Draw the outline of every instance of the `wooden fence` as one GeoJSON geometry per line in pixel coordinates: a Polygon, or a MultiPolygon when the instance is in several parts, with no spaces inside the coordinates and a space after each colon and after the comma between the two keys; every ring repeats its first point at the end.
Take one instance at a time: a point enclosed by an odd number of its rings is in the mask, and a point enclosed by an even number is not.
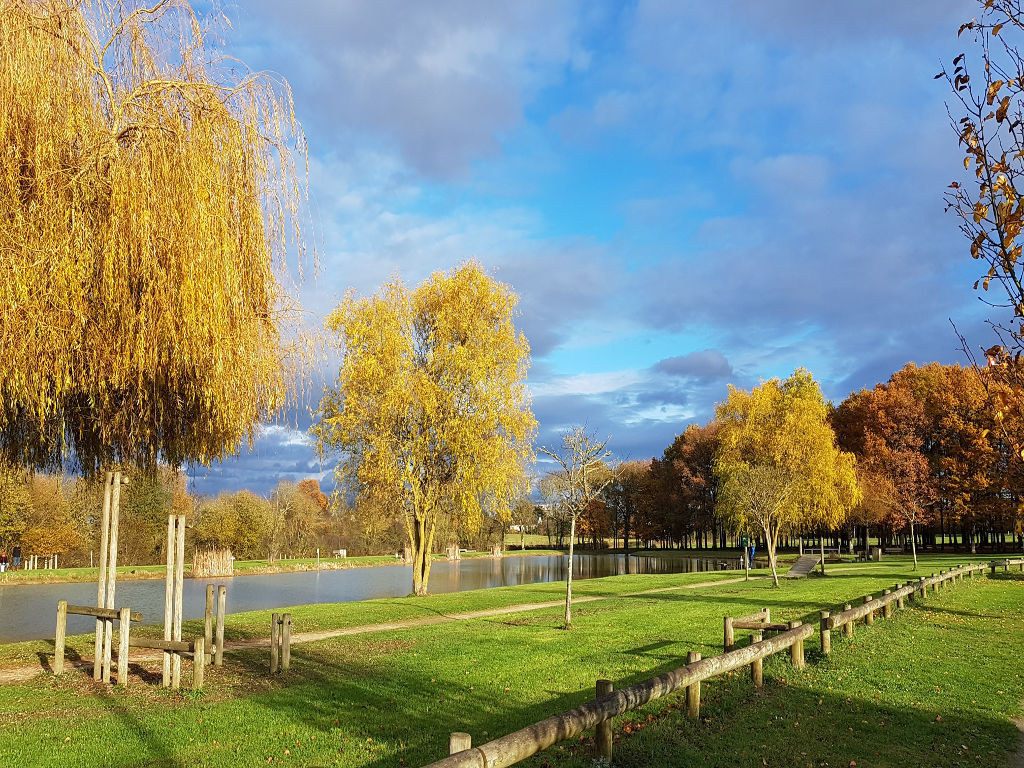
{"type": "MultiPolygon", "coordinates": [[[[785,624],[771,622],[769,609],[763,609],[757,613],[741,617],[724,617],[724,651],[721,655],[705,659],[691,652],[686,666],[614,692],[611,681],[597,680],[595,698],[577,707],[473,748],[470,735],[462,732],[449,734],[449,756],[424,768],[502,768],[513,765],[563,740],[573,738],[592,728],[596,729],[595,740],[599,757],[610,761],[612,748],[611,719],[681,689],[685,689],[688,716],[699,717],[700,682],[749,665],[754,686],[763,685],[763,659],[788,648],[792,665],[799,669],[805,665],[804,642],[814,634],[814,625],[793,621],[785,624]],[[735,648],[734,629],[753,629],[751,644],[742,648],[735,648]],[[768,630],[780,630],[775,637],[764,639],[763,633],[768,630]]],[[[1024,559],[958,566],[906,584],[883,590],[882,597],[864,596],[863,603],[855,607],[847,604],[842,612],[833,615],[821,610],[821,650],[826,656],[831,650],[831,629],[842,628],[851,637],[855,621],[862,620],[871,625],[877,612],[889,618],[894,603],[902,610],[906,599],[916,592],[923,598],[930,587],[936,592],[950,584],[1000,566],[1006,570],[1018,563],[1024,571],[1024,559]]]]}

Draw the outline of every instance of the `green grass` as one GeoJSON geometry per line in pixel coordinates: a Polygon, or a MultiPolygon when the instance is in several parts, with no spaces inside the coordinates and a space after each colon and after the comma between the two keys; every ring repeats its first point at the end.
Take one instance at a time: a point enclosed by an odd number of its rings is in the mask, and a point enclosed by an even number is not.
{"type": "MultiPolygon", "coordinates": [[[[558,608],[296,645],[291,674],[269,678],[266,650],[230,655],[224,668],[210,671],[204,694],[176,696],[133,678],[129,691],[97,687],[78,671],[58,679],[44,675],[25,685],[0,685],[0,761],[16,765],[107,766],[227,766],[275,763],[311,766],[418,766],[444,756],[449,731],[468,731],[478,744],[590,699],[596,678],[609,678],[621,687],[679,666],[690,649],[710,656],[721,652],[721,618],[769,606],[775,619],[814,621],[818,614],[915,576],[895,558],[879,563],[834,566],[828,579],[810,578],[774,589],[764,580],[628,597],[624,593],[726,577],[727,573],[618,577],[577,582],[574,593],[607,597],[575,607],[573,631],[560,630],[558,608]]],[[[1024,641],[1024,580],[1015,572],[948,588],[869,628],[859,626],[852,642],[833,632],[833,656],[821,658],[816,639],[807,642],[808,668],[795,673],[782,655],[765,664],[765,688],[755,693],[744,673],[705,683],[701,722],[687,721],[677,694],[616,721],[616,765],[800,766],[1005,766],[1017,736],[1009,717],[1019,714],[1024,687],[1018,652],[1024,641]]],[[[562,585],[541,584],[458,594],[292,609],[294,631],[559,599],[562,585]]],[[[529,761],[529,765],[591,766],[590,737],[557,746],[529,761]]],[[[266,634],[266,612],[228,617],[232,635],[266,634]]],[[[920,571],[927,574],[960,561],[928,558],[920,571]]]]}

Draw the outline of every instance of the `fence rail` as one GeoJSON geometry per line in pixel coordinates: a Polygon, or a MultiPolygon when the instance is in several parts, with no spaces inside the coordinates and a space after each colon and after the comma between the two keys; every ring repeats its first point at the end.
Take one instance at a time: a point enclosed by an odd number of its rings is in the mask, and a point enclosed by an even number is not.
{"type": "Polygon", "coordinates": [[[793,622],[795,626],[776,636],[721,655],[695,661],[672,671],[596,698],[577,707],[476,747],[471,747],[431,764],[428,768],[501,768],[512,765],[564,739],[571,738],[612,718],[681,689],[699,686],[700,682],[745,666],[753,666],[765,658],[788,648],[798,648],[797,665],[803,664],[803,641],[814,635],[814,625],[793,622]]]}
{"type": "MultiPolygon", "coordinates": [[[[815,633],[813,624],[771,622],[769,608],[741,617],[724,617],[724,653],[704,660],[696,653],[690,653],[688,665],[614,692],[611,681],[597,680],[597,696],[582,705],[473,748],[468,733],[451,733],[449,743],[450,755],[424,768],[504,768],[515,764],[563,740],[572,738],[592,728],[596,729],[595,741],[601,757],[611,760],[611,719],[678,690],[686,689],[688,716],[697,717],[699,712],[700,682],[749,665],[754,686],[762,685],[763,659],[788,648],[794,668],[804,667],[804,641],[815,633]],[[733,632],[735,628],[754,629],[751,645],[736,650],[733,632]],[[764,630],[786,630],[769,639],[762,639],[764,630]]],[[[871,625],[877,612],[889,618],[893,603],[903,609],[905,600],[918,592],[923,599],[929,586],[936,592],[950,582],[956,582],[991,568],[992,574],[1001,566],[1008,571],[1011,565],[1019,565],[1024,572],[1024,558],[963,565],[884,590],[881,597],[866,595],[862,604],[855,607],[847,604],[842,612],[832,615],[827,611],[820,611],[821,649],[826,656],[831,652],[831,630],[841,627],[851,637],[855,621],[862,620],[871,625]]]]}

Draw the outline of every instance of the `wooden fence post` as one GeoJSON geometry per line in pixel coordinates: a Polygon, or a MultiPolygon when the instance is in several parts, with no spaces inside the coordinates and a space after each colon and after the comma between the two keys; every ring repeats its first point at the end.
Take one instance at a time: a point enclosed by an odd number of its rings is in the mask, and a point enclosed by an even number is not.
{"type": "MultiPolygon", "coordinates": [[[[164,624],[163,639],[168,642],[172,639],[174,570],[175,534],[176,516],[171,514],[168,518],[166,553],[164,624]]],[[[171,662],[172,656],[171,651],[163,651],[162,682],[163,687],[170,687],[171,681],[171,662]]]]}
{"type": "Polygon", "coordinates": [[[732,650],[734,645],[734,638],[733,617],[727,616],[724,619],[724,629],[723,652],[728,652],[732,650]]]}
{"type": "MultiPolygon", "coordinates": [[[[874,611],[871,611],[865,615],[864,620],[865,625],[873,625],[874,621],[874,611]]],[[[864,603],[867,604],[873,600],[873,595],[866,595],[864,598],[864,603]]]]}
{"type": "Polygon", "coordinates": [[[462,732],[451,732],[449,742],[449,755],[453,755],[459,752],[470,749],[472,745],[470,734],[462,732]]]}
{"type": "Polygon", "coordinates": [[[119,644],[117,660],[117,684],[126,687],[128,684],[129,670],[129,648],[130,634],[131,612],[129,607],[126,606],[121,608],[119,616],[119,644]]]}
{"type": "MultiPolygon", "coordinates": [[[[687,715],[693,719],[699,719],[700,701],[700,682],[698,681],[688,686],[686,690],[687,715]]],[[[688,653],[688,664],[692,664],[701,660],[701,653],[692,651],[688,653]]]]}
{"type": "Polygon", "coordinates": [[[196,638],[194,642],[193,651],[193,690],[202,690],[204,683],[204,675],[207,656],[205,638],[196,638]]]}
{"type": "Polygon", "coordinates": [[[217,613],[216,620],[216,651],[214,664],[221,667],[223,663],[224,637],[224,627],[226,604],[226,586],[221,584],[218,588],[217,613]]]}
{"type": "MultiPolygon", "coordinates": [[[[852,621],[847,621],[843,626],[845,636],[851,639],[854,635],[854,626],[852,621]]],[[[844,611],[847,611],[851,609],[851,604],[844,604],[844,611]]]]}
{"type": "MultiPolygon", "coordinates": [[[[181,642],[183,610],[183,574],[185,527],[185,515],[178,515],[175,546],[175,569],[174,582],[175,592],[173,604],[174,611],[173,622],[173,639],[181,642]]],[[[180,687],[181,665],[181,652],[177,651],[172,658],[172,689],[176,690],[180,687]]]]}
{"type": "Polygon", "coordinates": [[[919,577],[918,582],[919,599],[924,600],[926,596],[926,587],[924,583],[924,577],[919,577]]]}
{"type": "Polygon", "coordinates": [[[282,629],[281,638],[282,642],[281,665],[282,672],[290,670],[290,645],[291,623],[291,613],[285,613],[282,617],[282,629]]]}
{"type": "Polygon", "coordinates": [[[271,652],[270,671],[272,675],[278,671],[278,665],[280,638],[280,618],[278,613],[272,613],[271,641],[271,652]]]}
{"type": "MultiPolygon", "coordinates": [[[[99,556],[97,608],[105,608],[106,596],[107,560],[109,544],[110,508],[113,473],[108,471],[105,475],[101,519],[100,551],[99,556]]],[[[96,682],[102,680],[102,664],[104,641],[105,621],[97,616],[96,623],[95,654],[94,658],[93,677],[96,682]]],[[[33,567],[35,567],[35,558],[33,554],[33,567]]]]}
{"type": "Polygon", "coordinates": [[[831,635],[827,623],[830,613],[829,611],[820,611],[821,653],[827,657],[831,651],[831,635]]]}
{"type": "MultiPolygon", "coordinates": [[[[759,688],[763,686],[763,660],[759,658],[751,663],[751,678],[755,688],[759,688]]],[[[762,632],[756,630],[751,637],[751,644],[761,642],[763,638],[762,632]]]]}
{"type": "Polygon", "coordinates": [[[209,583],[206,588],[205,618],[204,631],[204,646],[206,650],[206,656],[204,663],[212,663],[213,659],[211,651],[213,650],[213,624],[215,601],[215,585],[209,583]]]}
{"type": "MultiPolygon", "coordinates": [[[[883,607],[883,618],[891,618],[892,612],[891,601],[887,600],[883,607]]],[[[883,589],[883,599],[891,595],[891,589],[883,589]]]]}
{"type": "MultiPolygon", "coordinates": [[[[802,669],[804,665],[803,640],[795,641],[790,647],[791,663],[795,669],[802,669]]],[[[788,625],[790,630],[795,629],[803,624],[799,621],[790,621],[788,625]]]]}
{"type": "Polygon", "coordinates": [[[54,675],[61,675],[64,671],[64,664],[67,608],[68,602],[65,600],[58,601],[55,641],[54,664],[54,675]]]}
{"type": "MultiPolygon", "coordinates": [[[[905,609],[905,599],[903,595],[899,595],[897,598],[897,608],[901,610],[905,609]]],[[[898,592],[905,586],[901,583],[897,583],[895,586],[896,591],[898,592]]]]}
{"type": "MultiPolygon", "coordinates": [[[[613,740],[612,723],[610,719],[606,719],[599,722],[596,727],[595,740],[598,757],[610,763],[612,759],[613,740]]],[[[598,698],[612,693],[613,689],[613,681],[600,679],[596,681],[596,697],[598,698]]]]}

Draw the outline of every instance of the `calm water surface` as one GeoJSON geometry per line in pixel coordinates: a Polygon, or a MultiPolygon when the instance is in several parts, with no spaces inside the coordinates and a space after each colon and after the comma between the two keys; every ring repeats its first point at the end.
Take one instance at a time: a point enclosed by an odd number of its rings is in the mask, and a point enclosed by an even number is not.
{"type": "MultiPolygon", "coordinates": [[[[200,618],[204,615],[206,586],[210,583],[227,584],[227,612],[232,613],[318,603],[346,602],[407,595],[411,592],[412,566],[397,565],[341,570],[241,576],[225,579],[185,579],[184,584],[184,619],[200,618]]],[[[564,555],[468,558],[460,561],[437,561],[432,565],[429,584],[432,594],[565,580],[568,557],[564,555]]],[[[98,585],[90,583],[0,586],[0,643],[53,638],[57,603],[60,598],[77,605],[95,605],[98,585]]],[[[126,581],[117,582],[115,605],[142,612],[145,624],[162,624],[165,585],[163,580],[126,581]]],[[[633,573],[663,574],[740,568],[739,563],[726,559],[632,556],[633,573]]],[[[584,554],[574,556],[574,580],[624,574],[626,570],[623,556],[584,554]]],[[[68,634],[89,632],[95,629],[95,618],[68,615],[68,634]]]]}

